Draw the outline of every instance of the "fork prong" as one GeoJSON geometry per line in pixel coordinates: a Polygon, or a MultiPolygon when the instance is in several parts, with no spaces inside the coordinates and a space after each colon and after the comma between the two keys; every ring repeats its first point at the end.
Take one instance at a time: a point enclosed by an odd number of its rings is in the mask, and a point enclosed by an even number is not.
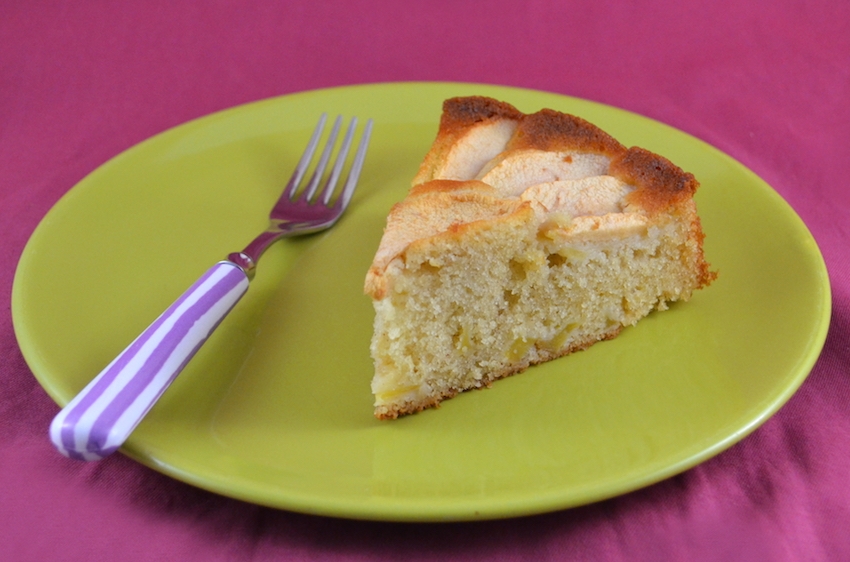
{"type": "Polygon", "coordinates": [[[333,125],[325,144],[325,146],[311,178],[301,197],[306,201],[311,201],[320,183],[323,176],[335,144],[340,128],[342,120],[342,116],[338,115],[333,125]]]}
{"type": "Polygon", "coordinates": [[[286,198],[293,199],[304,175],[311,161],[327,119],[327,113],[322,113],[318,123],[312,134],[307,146],[285,188],[283,193],[286,198]]]}
{"type": "Polygon", "coordinates": [[[334,165],[322,191],[320,198],[323,204],[328,204],[334,191],[349,151],[353,137],[357,124],[357,117],[352,117],[341,145],[334,165]]]}
{"type": "Polygon", "coordinates": [[[351,199],[358,182],[365,158],[373,126],[373,120],[368,118],[347,179],[336,205],[344,209],[349,203],[351,199]]]}

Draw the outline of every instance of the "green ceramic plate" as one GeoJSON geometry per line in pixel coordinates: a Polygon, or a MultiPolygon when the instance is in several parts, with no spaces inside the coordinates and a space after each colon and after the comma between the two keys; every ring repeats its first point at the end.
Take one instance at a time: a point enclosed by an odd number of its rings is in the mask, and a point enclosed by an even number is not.
{"type": "Polygon", "coordinates": [[[44,389],[63,405],[211,264],[241,247],[264,226],[267,215],[321,111],[375,118],[373,143],[352,208],[331,232],[277,244],[264,258],[248,294],[130,438],[123,451],[143,464],[202,488],[260,504],[304,512],[365,519],[436,521],[507,517],[577,506],[630,491],[684,471],[735,443],[767,419],[792,395],[810,371],[825,339],[830,311],[830,292],[824,262],[810,233],[788,205],[766,184],[738,162],[693,137],[643,117],[587,101],[535,91],[472,84],[400,83],[336,88],[280,97],[223,111],[162,133],[109,161],[74,187],[44,218],[25,249],[16,274],[12,300],[14,324],[25,357],[44,389]],[[402,197],[435,133],[443,98],[472,94],[491,95],[529,111],[549,107],[583,116],[623,141],[662,153],[702,180],[697,202],[703,219],[708,260],[721,272],[718,281],[686,303],[652,315],[614,340],[448,401],[441,408],[387,423],[372,417],[370,341],[373,313],[361,287],[391,205],[402,197]]]}

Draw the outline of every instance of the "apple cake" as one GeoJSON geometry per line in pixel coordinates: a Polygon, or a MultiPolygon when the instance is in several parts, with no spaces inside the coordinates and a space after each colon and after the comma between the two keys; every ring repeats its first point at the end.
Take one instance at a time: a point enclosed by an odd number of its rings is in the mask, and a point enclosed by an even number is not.
{"type": "Polygon", "coordinates": [[[677,300],[688,301],[694,290],[707,286],[715,277],[703,255],[703,232],[694,201],[698,181],[665,158],[639,147],[627,148],[598,127],[578,117],[548,109],[525,115],[510,104],[484,97],[464,97],[445,100],[437,136],[422,163],[407,197],[392,208],[379,246],[365,281],[365,293],[373,299],[375,317],[371,351],[376,371],[372,382],[376,418],[392,418],[429,408],[465,390],[488,386],[495,380],[617,336],[623,328],[677,300]]]}

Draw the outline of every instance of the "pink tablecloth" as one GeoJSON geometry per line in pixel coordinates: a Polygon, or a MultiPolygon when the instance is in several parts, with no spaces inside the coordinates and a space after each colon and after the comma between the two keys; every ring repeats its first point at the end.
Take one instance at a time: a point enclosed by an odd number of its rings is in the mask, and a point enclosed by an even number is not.
{"type": "Polygon", "coordinates": [[[591,2],[540,0],[525,2],[417,1],[295,2],[3,2],[0,6],[0,227],[3,263],[0,280],[5,301],[0,326],[0,556],[5,560],[330,560],[415,559],[546,560],[850,560],[850,203],[850,4],[842,0],[760,3],[735,1],[591,2]],[[830,271],[834,302],[831,328],[821,358],[796,395],[769,421],[737,445],[686,473],[628,495],[580,508],[512,520],[431,525],[360,522],[305,515],[256,506],[195,489],[117,455],[90,465],[61,458],[46,440],[46,427],[58,409],[36,382],[16,343],[8,306],[15,266],[30,234],[51,206],[80,179],[115,154],[156,133],[209,112],[271,96],[336,85],[403,80],[486,82],[546,90],[612,104],[669,123],[726,151],[768,181],[802,217],[819,243],[830,271]]]}

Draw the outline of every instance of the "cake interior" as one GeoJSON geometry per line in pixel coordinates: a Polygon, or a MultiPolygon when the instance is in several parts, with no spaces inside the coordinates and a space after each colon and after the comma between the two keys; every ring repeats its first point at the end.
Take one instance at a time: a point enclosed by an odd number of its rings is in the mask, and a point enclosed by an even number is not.
{"type": "Polygon", "coordinates": [[[376,302],[376,326],[372,352],[377,361],[373,389],[378,417],[395,417],[395,412],[427,407],[466,389],[487,386],[494,380],[520,371],[533,364],[552,359],[616,336],[624,326],[632,325],[654,309],[666,309],[667,303],[688,295],[693,276],[682,258],[681,246],[688,241],[681,224],[631,225],[618,234],[609,232],[604,240],[566,235],[559,224],[494,221],[470,233],[470,243],[456,245],[449,236],[420,251],[408,252],[404,265],[405,275],[397,277],[388,297],[376,302]]]}

